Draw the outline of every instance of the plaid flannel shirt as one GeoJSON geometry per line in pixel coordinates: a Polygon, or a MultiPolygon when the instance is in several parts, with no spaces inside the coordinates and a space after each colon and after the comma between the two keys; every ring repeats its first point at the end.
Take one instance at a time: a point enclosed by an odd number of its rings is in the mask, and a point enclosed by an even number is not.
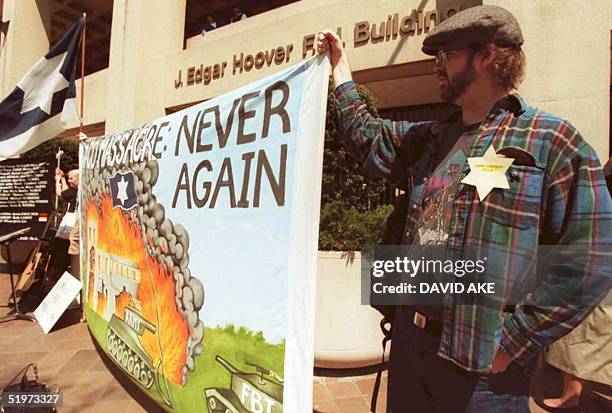
{"type": "MultiPolygon", "coordinates": [[[[495,189],[481,202],[472,185],[460,184],[456,194],[446,247],[448,257],[459,259],[468,251],[488,258],[487,276],[498,277],[504,287],[501,302],[478,305],[457,305],[456,298],[446,298],[443,313],[443,327],[438,355],[470,371],[488,372],[497,347],[496,334],[500,345],[515,361],[523,362],[572,330],[606,295],[612,285],[609,265],[602,264],[602,260],[593,259],[586,264],[568,260],[555,269],[560,273],[551,274],[520,302],[513,314],[504,315],[501,309],[517,291],[535,276],[534,264],[524,257],[537,251],[540,244],[574,246],[589,251],[602,251],[612,244],[612,203],[597,155],[569,122],[526,105],[518,95],[508,95],[501,104],[496,104],[475,133],[477,138],[466,156],[471,157],[482,156],[490,144],[498,151],[505,148],[527,156],[532,162],[528,165],[512,165],[508,171],[510,189],[495,189]],[[550,297],[566,297],[568,301],[551,304],[550,297]]],[[[416,175],[414,165],[401,164],[408,154],[417,150],[419,159],[433,159],[427,154],[433,148],[422,140],[434,142],[437,134],[443,134],[446,122],[427,122],[391,121],[373,117],[361,100],[353,81],[335,88],[336,124],[352,154],[365,164],[367,170],[396,184],[409,182],[416,175]]],[[[467,163],[462,174],[470,172],[467,163]]]]}

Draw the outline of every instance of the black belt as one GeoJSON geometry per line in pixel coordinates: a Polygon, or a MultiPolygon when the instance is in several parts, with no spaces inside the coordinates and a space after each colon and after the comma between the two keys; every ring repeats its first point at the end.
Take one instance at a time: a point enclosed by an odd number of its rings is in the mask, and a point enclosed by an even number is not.
{"type": "Polygon", "coordinates": [[[441,335],[442,329],[442,322],[438,320],[428,318],[427,316],[415,310],[413,318],[413,324],[421,329],[428,331],[437,335],[441,335]]]}
{"type": "MultiPolygon", "coordinates": [[[[424,314],[414,310],[413,324],[421,329],[428,331],[437,335],[441,335],[443,324],[441,321],[429,318],[424,314]]],[[[515,309],[515,305],[506,305],[502,310],[503,313],[514,313],[515,309]]]]}

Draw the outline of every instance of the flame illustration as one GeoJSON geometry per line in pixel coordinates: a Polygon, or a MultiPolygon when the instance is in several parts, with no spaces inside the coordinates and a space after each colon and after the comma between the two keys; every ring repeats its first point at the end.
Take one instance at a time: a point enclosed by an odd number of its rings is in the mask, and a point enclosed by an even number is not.
{"type": "MultiPolygon", "coordinates": [[[[173,270],[161,265],[157,260],[146,253],[144,240],[138,224],[130,221],[118,208],[113,209],[111,199],[108,195],[103,197],[99,209],[93,201],[89,201],[87,207],[87,222],[95,221],[98,231],[95,247],[136,264],[141,274],[137,290],[137,297],[131,297],[127,291],[123,291],[116,297],[114,313],[123,319],[125,306],[136,302],[140,304],[141,314],[143,318],[156,325],[156,333],[146,330],[141,338],[141,343],[156,365],[163,353],[162,368],[164,375],[175,384],[180,385],[182,378],[182,369],[186,362],[186,347],[189,336],[188,322],[176,306],[173,270]]],[[[145,241],[152,245],[152,240],[145,241]]],[[[98,297],[98,308],[101,301],[98,297]]],[[[93,240],[88,240],[90,246],[93,240]]],[[[94,284],[90,282],[92,289],[94,284]]]]}
{"type": "Polygon", "coordinates": [[[119,318],[125,319],[124,310],[126,306],[131,305],[133,306],[134,301],[132,296],[124,289],[120,294],[116,296],[115,303],[116,307],[115,308],[115,313],[119,318]]]}
{"type": "Polygon", "coordinates": [[[93,301],[94,285],[95,281],[94,276],[94,272],[90,271],[88,279],[88,283],[87,285],[88,287],[87,302],[91,308],[93,301]]]}
{"type": "Polygon", "coordinates": [[[154,360],[158,360],[160,356],[160,351],[162,348],[164,357],[163,364],[164,372],[168,379],[177,384],[181,384],[182,374],[182,368],[186,362],[186,345],[188,338],[188,326],[186,320],[177,309],[175,301],[174,283],[172,274],[167,274],[153,258],[147,256],[146,261],[151,270],[151,283],[143,278],[138,288],[138,295],[141,303],[143,315],[151,314],[159,318],[158,328],[155,335],[149,332],[145,332],[141,340],[143,346],[154,360]],[[162,347],[158,344],[156,335],[162,336],[162,347]]]}
{"type": "Polygon", "coordinates": [[[103,314],[106,306],[106,296],[103,292],[99,292],[97,295],[97,306],[96,310],[99,314],[103,314]]]}

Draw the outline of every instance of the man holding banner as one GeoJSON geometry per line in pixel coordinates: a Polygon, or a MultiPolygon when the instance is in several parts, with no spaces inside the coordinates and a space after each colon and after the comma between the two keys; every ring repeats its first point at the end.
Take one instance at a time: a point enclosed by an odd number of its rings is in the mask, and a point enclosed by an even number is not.
{"type": "Polygon", "coordinates": [[[495,306],[462,305],[448,294],[439,306],[399,306],[395,309],[389,371],[388,411],[393,413],[409,411],[529,412],[526,389],[516,389],[517,385],[530,383],[524,367],[550,344],[570,332],[610,290],[609,267],[596,259],[611,242],[612,205],[599,161],[593,149],[567,121],[528,106],[518,95],[511,93],[522,80],[525,61],[521,28],[512,14],[499,6],[477,6],[458,13],[432,29],[423,42],[423,52],[436,58],[434,67],[442,99],[460,106],[461,111],[441,122],[394,122],[373,117],[359,98],[340,37],[328,30],[319,35],[319,52],[330,52],[338,128],[345,137],[346,144],[369,171],[407,188],[410,202],[406,222],[397,244],[444,247],[447,259],[465,259],[468,250],[486,258],[491,277],[498,277],[502,291],[495,306]],[[535,278],[535,268],[527,266],[523,254],[537,251],[539,245],[562,245],[587,251],[588,265],[575,266],[570,260],[558,261],[542,282],[513,302],[512,298],[535,278]]]}

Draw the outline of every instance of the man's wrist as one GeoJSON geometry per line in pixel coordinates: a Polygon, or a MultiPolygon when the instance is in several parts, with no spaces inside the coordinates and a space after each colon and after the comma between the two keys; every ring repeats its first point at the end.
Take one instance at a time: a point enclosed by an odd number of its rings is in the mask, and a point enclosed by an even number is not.
{"type": "Polygon", "coordinates": [[[342,84],[353,80],[352,75],[346,54],[343,54],[338,63],[333,69],[332,74],[334,85],[336,87],[342,84]]]}
{"type": "Polygon", "coordinates": [[[338,85],[337,84],[333,90],[333,93],[336,99],[342,99],[342,97],[345,93],[346,92],[350,94],[354,93],[350,90],[353,89],[355,94],[356,93],[358,98],[359,96],[356,90],[355,82],[351,80],[350,80],[338,85]]]}

